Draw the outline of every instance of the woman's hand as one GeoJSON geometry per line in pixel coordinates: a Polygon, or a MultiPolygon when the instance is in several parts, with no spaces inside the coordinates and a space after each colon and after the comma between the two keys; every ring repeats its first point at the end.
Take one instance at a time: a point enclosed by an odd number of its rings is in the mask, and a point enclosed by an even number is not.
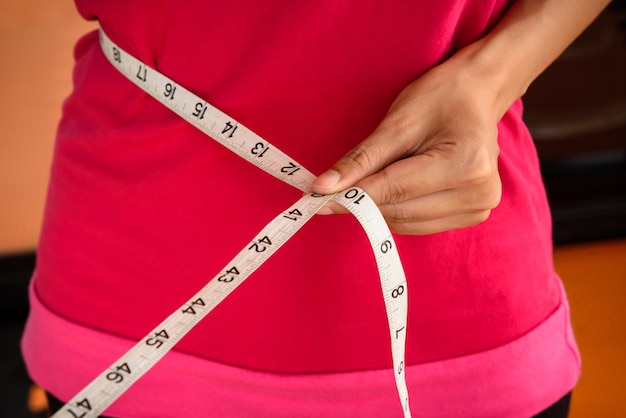
{"type": "MultiPolygon", "coordinates": [[[[455,63],[451,61],[433,69],[405,88],[390,108],[388,114],[371,135],[337,162],[332,169],[318,177],[312,185],[316,193],[329,194],[356,185],[365,189],[378,205],[391,228],[401,234],[428,234],[475,225],[487,219],[492,209],[498,205],[501,195],[501,186],[498,169],[497,123],[500,115],[494,109],[490,89],[484,89],[464,72],[455,71],[455,63]]],[[[321,213],[339,213],[346,211],[338,205],[330,203],[321,213]]]]}
{"type": "MultiPolygon", "coordinates": [[[[338,192],[355,184],[366,190],[377,203],[392,229],[403,234],[427,234],[475,225],[486,219],[501,198],[501,186],[497,168],[497,123],[508,107],[525,92],[529,85],[589,25],[611,0],[518,0],[513,2],[501,20],[486,36],[458,52],[445,62],[429,71],[406,88],[392,105],[387,116],[370,136],[336,163],[333,168],[316,179],[312,185],[314,192],[326,194],[338,192]]],[[[336,205],[328,205],[325,213],[337,213],[343,211],[336,205]]]]}

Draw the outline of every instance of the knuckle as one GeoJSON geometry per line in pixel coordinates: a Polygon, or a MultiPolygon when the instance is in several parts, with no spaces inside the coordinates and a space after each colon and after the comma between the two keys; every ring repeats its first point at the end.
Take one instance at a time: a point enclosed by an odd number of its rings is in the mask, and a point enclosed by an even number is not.
{"type": "Polygon", "coordinates": [[[481,211],[474,213],[471,219],[472,225],[477,225],[487,221],[490,216],[492,211],[490,210],[483,210],[485,211],[481,211]]]}
{"type": "Polygon", "coordinates": [[[496,177],[496,179],[484,185],[480,185],[474,188],[474,192],[468,194],[467,199],[464,203],[467,210],[482,211],[495,209],[500,204],[502,196],[502,189],[499,177],[496,177]]]}
{"type": "Polygon", "coordinates": [[[414,123],[414,117],[411,113],[398,109],[388,114],[384,120],[382,124],[387,129],[393,134],[397,135],[409,129],[414,123]]]}
{"type": "Polygon", "coordinates": [[[494,151],[484,146],[477,146],[471,151],[466,151],[461,164],[457,165],[456,176],[456,180],[458,184],[473,185],[478,185],[490,182],[493,178],[498,176],[498,148],[496,144],[494,151]]]}
{"type": "Polygon", "coordinates": [[[373,158],[378,152],[375,145],[366,143],[362,143],[361,145],[347,152],[344,156],[343,161],[344,165],[355,168],[360,172],[368,172],[373,167],[375,162],[373,158]]]}
{"type": "Polygon", "coordinates": [[[500,204],[502,197],[502,188],[501,183],[498,178],[497,184],[489,188],[487,195],[485,199],[485,203],[488,209],[495,209],[500,204]]]}
{"type": "Polygon", "coordinates": [[[410,224],[405,223],[401,222],[397,222],[390,221],[389,226],[392,231],[397,234],[404,235],[413,235],[417,232],[414,230],[415,229],[410,227],[410,224]]]}
{"type": "Polygon", "coordinates": [[[470,213],[495,209],[500,204],[502,196],[502,188],[499,176],[497,176],[486,184],[482,184],[471,186],[464,188],[459,204],[464,212],[470,213]]]}
{"type": "Polygon", "coordinates": [[[388,225],[394,232],[401,233],[406,233],[410,230],[409,225],[414,222],[416,217],[414,213],[407,211],[406,205],[389,204],[391,205],[385,205],[380,208],[383,215],[388,225]]]}
{"type": "MultiPolygon", "coordinates": [[[[380,173],[380,182],[379,180],[380,187],[379,194],[380,204],[391,205],[399,203],[407,200],[407,188],[396,178],[392,178],[387,170],[383,169],[380,173]]],[[[399,213],[404,212],[402,206],[395,206],[392,212],[399,213]]]]}
{"type": "Polygon", "coordinates": [[[464,174],[468,183],[473,184],[478,184],[483,183],[491,179],[497,169],[496,165],[486,150],[477,153],[473,159],[466,165],[464,174]]]}
{"type": "Polygon", "coordinates": [[[484,188],[482,200],[483,201],[483,205],[482,209],[491,210],[496,208],[500,204],[502,196],[502,187],[501,182],[499,176],[495,176],[484,188]]]}

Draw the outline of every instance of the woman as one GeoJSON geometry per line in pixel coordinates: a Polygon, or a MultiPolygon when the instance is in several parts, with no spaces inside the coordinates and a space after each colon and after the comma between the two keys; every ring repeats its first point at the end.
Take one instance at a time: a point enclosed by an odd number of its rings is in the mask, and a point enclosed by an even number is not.
{"type": "MultiPolygon", "coordinates": [[[[605,7],[608,0],[454,0],[406,2],[199,2],[136,2],[76,0],[77,8],[86,19],[97,19],[105,33],[120,47],[228,114],[319,175],[312,186],[315,193],[330,194],[357,184],[371,194],[393,230],[408,281],[409,313],[407,331],[406,373],[413,415],[429,417],[491,417],[566,416],[569,397],[579,375],[580,364],[562,285],[552,266],[550,217],[533,142],[522,120],[521,97],[528,86],[605,7]]],[[[31,285],[31,313],[22,344],[30,375],[59,403],[67,401],[205,283],[273,217],[300,195],[215,143],[128,81],[103,56],[96,33],[89,33],[77,43],[74,91],[65,103],[59,129],[37,266],[31,285]]],[[[230,416],[402,416],[390,371],[389,337],[374,261],[361,229],[351,216],[315,217],[276,255],[181,341],[167,356],[105,411],[105,415],[123,417],[230,416]]],[[[343,209],[329,204],[321,213],[340,213],[343,209]]]]}

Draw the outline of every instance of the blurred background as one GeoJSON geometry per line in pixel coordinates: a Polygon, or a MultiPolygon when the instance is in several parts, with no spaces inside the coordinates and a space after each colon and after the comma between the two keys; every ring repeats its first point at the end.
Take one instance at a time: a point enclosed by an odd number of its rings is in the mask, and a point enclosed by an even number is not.
{"type": "MultiPolygon", "coordinates": [[[[569,293],[575,331],[583,357],[583,375],[573,398],[572,417],[626,417],[626,365],[624,359],[626,350],[626,1],[614,1],[586,32],[532,85],[525,97],[526,108],[525,117],[536,141],[554,221],[555,265],[569,293]]],[[[55,132],[63,101],[70,91],[73,44],[82,34],[95,28],[95,24],[81,20],[70,0],[0,0],[0,224],[0,418],[44,417],[45,403],[38,389],[29,379],[20,356],[19,341],[28,309],[26,290],[35,262],[55,132]]]]}

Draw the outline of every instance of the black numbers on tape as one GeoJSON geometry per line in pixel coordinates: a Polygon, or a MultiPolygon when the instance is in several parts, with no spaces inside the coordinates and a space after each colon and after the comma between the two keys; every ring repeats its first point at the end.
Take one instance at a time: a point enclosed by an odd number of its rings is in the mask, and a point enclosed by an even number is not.
{"type": "Polygon", "coordinates": [[[397,369],[398,374],[401,374],[403,372],[404,368],[404,361],[401,361],[398,367],[398,371],[397,369]]]}
{"type": "Polygon", "coordinates": [[[405,289],[406,288],[402,285],[399,285],[399,286],[392,290],[391,295],[393,299],[397,298],[404,293],[405,289]]]}
{"type": "Polygon", "coordinates": [[[406,326],[402,326],[400,329],[396,330],[396,339],[398,339],[401,332],[404,331],[405,327],[406,326]]]}
{"type": "Polygon", "coordinates": [[[121,63],[121,54],[118,48],[114,47],[112,48],[113,54],[113,58],[117,63],[121,63]]]}
{"type": "Polygon", "coordinates": [[[156,335],[151,337],[146,340],[146,344],[150,346],[155,346],[153,347],[158,348],[162,346],[165,341],[165,340],[169,339],[169,336],[165,329],[164,329],[154,334],[156,335]]]}
{"type": "Polygon", "coordinates": [[[225,134],[230,131],[228,138],[232,138],[238,126],[237,125],[233,125],[229,120],[226,124],[225,128],[223,129],[221,133],[224,134],[225,134]]]}
{"type": "Polygon", "coordinates": [[[195,110],[192,115],[199,119],[203,119],[207,109],[207,104],[202,102],[198,102],[195,106],[195,110]]]}
{"type": "Polygon", "coordinates": [[[107,380],[111,381],[115,383],[121,383],[124,379],[124,373],[130,375],[131,373],[130,367],[127,363],[123,363],[122,365],[116,367],[116,371],[109,372],[106,376],[107,380]]]}
{"type": "Polygon", "coordinates": [[[250,152],[254,155],[258,157],[262,157],[269,148],[269,145],[262,143],[263,142],[259,142],[255,144],[254,148],[252,148],[250,152]]]}
{"type": "Polygon", "coordinates": [[[263,252],[268,248],[266,247],[273,244],[269,238],[270,237],[265,236],[257,241],[258,242],[253,242],[251,246],[247,248],[249,249],[247,250],[251,250],[253,249],[257,252],[263,252]]]}
{"type": "Polygon", "coordinates": [[[138,71],[136,77],[143,82],[146,82],[147,80],[147,68],[144,66],[143,65],[139,65],[138,71]]]}
{"type": "Polygon", "coordinates": [[[92,410],[90,403],[87,398],[84,398],[84,399],[76,403],[76,407],[81,409],[85,409],[88,411],[80,411],[76,412],[72,409],[71,408],[67,410],[71,415],[72,417],[77,418],[81,418],[85,417],[88,412],[92,410]]]}
{"type": "Polygon", "coordinates": [[[287,173],[287,175],[292,175],[298,171],[299,171],[301,167],[298,166],[292,162],[289,162],[289,165],[282,167],[281,170],[282,173],[287,173]]]}
{"type": "MultiPolygon", "coordinates": [[[[157,83],[157,97],[174,110],[178,101],[185,100],[185,108],[183,118],[206,131],[206,126],[211,125],[211,136],[222,128],[220,139],[243,137],[247,132],[245,127],[237,133],[238,126],[237,121],[211,107],[205,100],[187,92],[182,86],[180,91],[176,94],[177,84],[166,78],[157,83]],[[219,120],[216,127],[214,118],[219,120]],[[206,122],[208,117],[211,123],[206,122]]],[[[153,94],[152,83],[160,76],[156,70],[137,61],[118,47],[110,43],[105,34],[101,31],[101,43],[109,58],[121,72],[148,93],[153,94]],[[149,83],[147,79],[148,68],[151,72],[149,83]],[[124,69],[120,64],[124,61],[124,69]]],[[[274,146],[259,137],[255,139],[249,138],[251,142],[246,141],[236,152],[247,159],[264,168],[268,159],[258,160],[254,157],[269,157],[272,170],[280,169],[280,178],[286,180],[292,176],[300,177],[307,170],[286,158],[274,166],[272,156],[280,151],[272,149],[268,154],[268,150],[274,146]]],[[[396,344],[404,339],[406,322],[402,321],[401,313],[388,314],[388,321],[391,328],[392,352],[396,373],[403,374],[406,368],[404,361],[400,361],[404,351],[398,350],[396,344]],[[395,330],[395,340],[392,339],[395,330]]],[[[126,364],[122,361],[105,371],[104,377],[119,390],[140,372],[137,365],[130,359],[126,364]]],[[[172,346],[178,334],[178,328],[171,328],[166,324],[163,329],[154,331],[142,339],[148,347],[142,349],[150,352],[154,347],[161,354],[172,346]],[[175,333],[171,336],[167,333],[175,333]]],[[[273,236],[258,236],[249,244],[247,256],[249,261],[253,262],[253,253],[271,253],[279,243],[273,242],[277,240],[279,235],[269,234],[273,236]]],[[[82,401],[69,404],[62,410],[72,415],[63,416],[66,418],[82,418],[95,413],[90,404],[90,400],[94,402],[94,408],[99,409],[95,400],[96,389],[93,389],[94,397],[86,398],[82,401]]],[[[356,186],[345,191],[342,199],[358,216],[357,206],[362,203],[366,206],[374,203],[363,199],[368,195],[356,186]]],[[[408,289],[406,280],[394,288],[383,281],[385,292],[385,299],[395,305],[405,301],[408,289]]],[[[202,315],[207,309],[204,300],[196,296],[180,308],[183,314],[202,315]]],[[[232,266],[217,274],[216,280],[225,284],[231,283],[238,284],[235,280],[243,277],[237,267],[232,266]]],[[[377,240],[379,248],[374,247],[378,256],[382,258],[381,253],[393,256],[397,253],[392,238],[377,240]]],[[[299,209],[292,207],[280,215],[290,221],[303,222],[305,217],[299,209]]],[[[408,412],[408,400],[405,396],[407,391],[398,385],[398,392],[403,403],[403,408],[408,412]]],[[[248,264],[242,264],[238,267],[248,274],[248,264]]],[[[283,226],[287,224],[292,227],[298,224],[282,221],[283,226]]],[[[326,195],[311,193],[311,197],[323,197],[326,195]]],[[[191,323],[194,317],[184,316],[191,323]]],[[[324,200],[317,203],[325,202],[331,196],[326,196],[324,200]]],[[[366,227],[366,231],[371,237],[371,233],[366,227]]],[[[380,275],[384,274],[381,268],[380,275]]],[[[152,352],[154,356],[158,352],[152,352]]],[[[311,214],[307,212],[307,217],[311,214]]]]}
{"type": "Polygon", "coordinates": [[[217,280],[221,282],[228,283],[232,282],[236,277],[234,277],[240,274],[240,273],[237,268],[233,266],[229,269],[221,276],[219,276],[217,280]]]}
{"type": "Polygon", "coordinates": [[[206,306],[205,303],[202,298],[199,298],[194,301],[188,306],[184,309],[181,311],[184,313],[188,313],[194,315],[196,314],[196,310],[195,310],[194,306],[199,306],[201,307],[206,306]]]}
{"type": "Polygon", "coordinates": [[[301,217],[304,215],[297,209],[294,209],[290,211],[283,215],[283,217],[291,220],[296,221],[301,217]]]}
{"type": "Polygon", "coordinates": [[[380,249],[383,254],[385,254],[392,249],[393,246],[391,242],[392,241],[386,240],[381,244],[380,249]]]}
{"type": "Polygon", "coordinates": [[[350,199],[357,199],[352,203],[356,204],[360,204],[360,201],[364,198],[365,194],[360,192],[358,189],[353,188],[349,190],[344,194],[345,198],[350,199]]]}
{"type": "Polygon", "coordinates": [[[168,82],[165,86],[164,96],[169,99],[173,101],[174,97],[176,90],[176,86],[173,84],[168,82]]]}

